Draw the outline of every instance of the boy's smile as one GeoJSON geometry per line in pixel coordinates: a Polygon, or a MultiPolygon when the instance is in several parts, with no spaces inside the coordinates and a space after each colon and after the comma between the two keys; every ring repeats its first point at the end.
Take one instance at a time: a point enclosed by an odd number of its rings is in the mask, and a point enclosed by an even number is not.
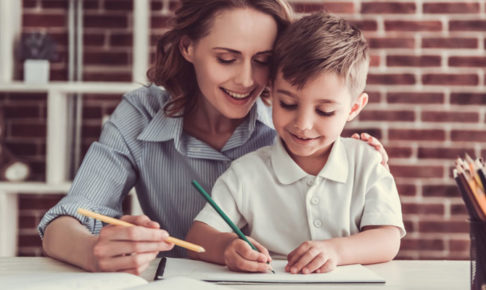
{"type": "Polygon", "coordinates": [[[303,88],[299,89],[283,78],[282,73],[279,72],[273,84],[272,93],[273,120],[275,127],[289,154],[296,163],[308,173],[317,174],[324,165],[326,161],[333,143],[340,135],[347,121],[351,121],[361,110],[367,102],[367,95],[363,93],[356,99],[352,98],[347,87],[344,79],[331,72],[320,73],[306,82],[303,88]]]}

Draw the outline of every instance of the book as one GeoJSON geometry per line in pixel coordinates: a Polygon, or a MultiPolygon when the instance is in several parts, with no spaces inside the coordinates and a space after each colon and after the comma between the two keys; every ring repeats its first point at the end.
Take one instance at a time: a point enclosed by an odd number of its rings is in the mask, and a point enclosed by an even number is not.
{"type": "MultiPolygon", "coordinates": [[[[359,264],[353,265],[339,266],[333,271],[326,273],[298,274],[291,274],[285,271],[286,260],[273,260],[271,264],[276,274],[269,273],[257,273],[235,272],[230,271],[227,267],[202,261],[177,258],[166,258],[165,267],[159,267],[156,275],[156,279],[172,279],[173,277],[182,276],[200,280],[228,284],[282,283],[300,283],[304,284],[311,283],[385,283],[385,279],[369,269],[359,264]]],[[[160,263],[165,263],[163,258],[160,263]]]]}
{"type": "Polygon", "coordinates": [[[52,273],[40,273],[31,272],[22,274],[5,276],[0,276],[0,284],[2,289],[19,290],[65,290],[67,289],[80,290],[153,290],[157,289],[184,290],[188,289],[195,290],[230,290],[231,288],[201,281],[187,277],[176,276],[159,281],[149,282],[143,278],[135,275],[124,273],[90,273],[84,272],[74,273],[70,272],[52,273]]]}

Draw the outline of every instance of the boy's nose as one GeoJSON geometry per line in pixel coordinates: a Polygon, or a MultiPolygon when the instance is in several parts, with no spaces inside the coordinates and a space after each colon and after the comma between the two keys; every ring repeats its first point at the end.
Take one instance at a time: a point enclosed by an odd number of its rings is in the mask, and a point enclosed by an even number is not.
{"type": "Polygon", "coordinates": [[[301,131],[304,131],[309,130],[313,128],[313,121],[312,114],[308,112],[298,112],[295,121],[295,127],[301,131]]]}
{"type": "Polygon", "coordinates": [[[254,82],[253,77],[253,72],[252,68],[251,63],[246,63],[246,62],[241,65],[241,69],[237,72],[237,76],[235,78],[235,82],[239,85],[244,88],[248,88],[252,86],[253,86],[254,82]]]}

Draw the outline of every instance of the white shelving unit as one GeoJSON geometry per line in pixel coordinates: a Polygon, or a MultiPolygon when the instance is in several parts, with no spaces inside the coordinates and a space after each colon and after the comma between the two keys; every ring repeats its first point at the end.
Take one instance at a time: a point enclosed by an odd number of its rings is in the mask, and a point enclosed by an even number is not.
{"type": "MultiPolygon", "coordinates": [[[[18,218],[18,194],[26,193],[30,194],[67,193],[71,183],[67,178],[68,166],[67,162],[68,153],[67,126],[70,116],[67,115],[68,98],[74,94],[122,94],[139,87],[140,83],[145,81],[145,73],[148,67],[148,63],[150,28],[150,0],[135,0],[133,15],[134,19],[133,70],[132,77],[133,83],[101,82],[51,82],[47,84],[35,85],[12,81],[13,73],[13,49],[15,39],[19,37],[21,13],[21,1],[15,0],[0,0],[0,92],[26,92],[47,93],[47,125],[46,148],[46,182],[24,182],[18,183],[0,182],[0,256],[15,256],[17,248],[18,218]],[[16,24],[12,29],[12,23],[16,24]]],[[[133,204],[131,213],[136,214],[141,212],[135,195],[131,193],[133,204]]]]}

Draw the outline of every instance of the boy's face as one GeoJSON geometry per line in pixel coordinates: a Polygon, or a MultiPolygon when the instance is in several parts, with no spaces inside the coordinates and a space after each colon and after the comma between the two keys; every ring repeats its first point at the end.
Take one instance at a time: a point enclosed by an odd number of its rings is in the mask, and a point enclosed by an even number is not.
{"type": "Polygon", "coordinates": [[[312,162],[317,160],[326,161],[332,145],[341,133],[346,123],[356,117],[367,103],[368,97],[364,92],[357,99],[352,98],[346,85],[345,80],[334,73],[325,72],[317,75],[307,81],[303,88],[299,90],[284,79],[280,70],[272,86],[272,99],[273,121],[278,134],[285,144],[289,155],[302,167],[302,162],[312,162]]]}

